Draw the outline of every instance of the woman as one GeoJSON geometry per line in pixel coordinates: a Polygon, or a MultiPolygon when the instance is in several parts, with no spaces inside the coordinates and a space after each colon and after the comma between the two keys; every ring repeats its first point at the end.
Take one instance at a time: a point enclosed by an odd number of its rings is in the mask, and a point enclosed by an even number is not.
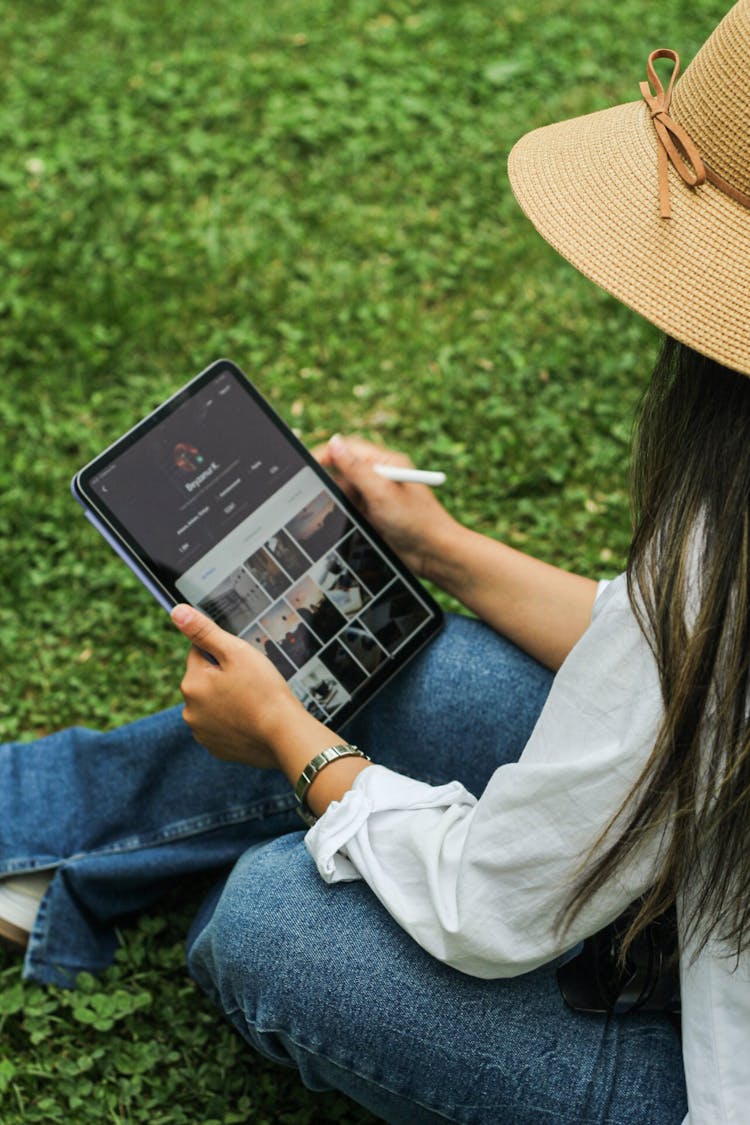
{"type": "Polygon", "coordinates": [[[543,235],[578,267],[668,333],[639,421],[634,478],[636,530],[627,574],[606,585],[565,573],[461,528],[424,487],[387,482],[371,470],[373,459],[400,459],[355,439],[332,438],[320,458],[409,565],[459,598],[481,621],[460,618],[345,730],[334,735],[301,707],[267,659],[184,605],[172,617],[192,644],[183,685],[186,723],[222,764],[205,756],[173,712],[107,735],[71,731],[31,746],[3,748],[0,871],[55,871],[39,906],[27,914],[26,975],[67,984],[78,969],[103,966],[112,953],[112,919],[151,900],[178,873],[234,862],[231,875],[205,902],[189,938],[190,971],[247,1041],[274,1059],[296,1066],[311,1089],[339,1088],[389,1121],[678,1122],[689,1107],[690,1123],[743,1121],[750,1093],[746,1043],[750,1022],[750,731],[746,701],[750,658],[750,265],[750,0],[739,0],[672,91],[662,92],[651,59],[641,101],[531,133],[511,153],[510,176],[520,201],[543,235]],[[614,920],[633,902],[640,903],[624,945],[672,904],[678,910],[684,1039],[661,1012],[610,1018],[572,1011],[561,999],[554,968],[578,942],[614,920]],[[291,785],[314,826],[300,836],[291,785]],[[334,743],[343,748],[325,765],[315,757],[334,743]]]}

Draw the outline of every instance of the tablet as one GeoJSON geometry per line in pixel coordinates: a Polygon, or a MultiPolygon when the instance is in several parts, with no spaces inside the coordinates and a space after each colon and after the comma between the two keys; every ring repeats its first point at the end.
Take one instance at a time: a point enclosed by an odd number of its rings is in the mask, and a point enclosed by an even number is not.
{"type": "Polygon", "coordinates": [[[180,601],[194,604],[224,628],[256,647],[272,661],[308,710],[322,721],[345,722],[438,631],[443,621],[439,606],[357,510],[234,363],[219,359],[78,472],[70,488],[91,521],[167,611],[180,601]]]}

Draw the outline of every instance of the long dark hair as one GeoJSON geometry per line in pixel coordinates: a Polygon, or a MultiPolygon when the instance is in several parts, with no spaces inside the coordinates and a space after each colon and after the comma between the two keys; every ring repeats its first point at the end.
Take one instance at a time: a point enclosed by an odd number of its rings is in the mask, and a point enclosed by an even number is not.
{"type": "Polygon", "coordinates": [[[698,952],[712,938],[737,957],[750,943],[750,380],[668,338],[664,344],[636,421],[631,483],[635,530],[626,571],[630,601],[658,665],[665,715],[644,774],[613,820],[617,842],[591,862],[564,913],[571,918],[654,828],[667,828],[662,866],[625,936],[623,953],[642,928],[674,904],[679,888],[690,880],[691,890],[683,922],[698,952]]]}

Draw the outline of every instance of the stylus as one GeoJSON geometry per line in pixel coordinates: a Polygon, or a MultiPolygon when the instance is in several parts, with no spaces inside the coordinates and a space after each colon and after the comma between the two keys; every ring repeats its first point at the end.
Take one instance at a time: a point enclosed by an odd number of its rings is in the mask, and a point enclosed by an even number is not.
{"type": "Polygon", "coordinates": [[[441,471],[428,471],[384,464],[376,464],[372,467],[378,474],[387,479],[400,483],[420,483],[434,487],[441,485],[446,482],[446,474],[441,471]]]}

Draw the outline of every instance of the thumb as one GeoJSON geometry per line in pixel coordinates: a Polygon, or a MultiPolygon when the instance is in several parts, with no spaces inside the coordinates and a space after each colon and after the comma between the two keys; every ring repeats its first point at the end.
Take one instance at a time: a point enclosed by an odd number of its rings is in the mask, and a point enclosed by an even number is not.
{"type": "Polygon", "coordinates": [[[171,612],[172,621],[183,635],[189,639],[193,645],[219,662],[223,661],[227,653],[227,642],[233,639],[232,635],[228,633],[204,614],[190,605],[184,604],[178,604],[171,612]]]}

